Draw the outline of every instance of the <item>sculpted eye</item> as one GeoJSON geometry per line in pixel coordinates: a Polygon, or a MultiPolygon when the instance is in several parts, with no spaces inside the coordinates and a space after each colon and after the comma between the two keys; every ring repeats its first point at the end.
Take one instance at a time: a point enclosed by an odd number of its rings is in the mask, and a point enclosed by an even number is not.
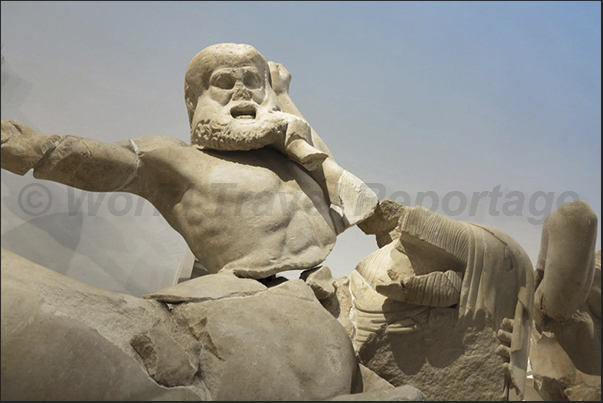
{"type": "Polygon", "coordinates": [[[248,88],[253,89],[258,88],[262,85],[262,81],[260,76],[258,73],[249,71],[245,73],[244,78],[244,85],[248,88]]]}
{"type": "Polygon", "coordinates": [[[211,79],[211,85],[222,89],[231,89],[233,88],[236,81],[234,77],[228,74],[221,74],[211,79]]]}

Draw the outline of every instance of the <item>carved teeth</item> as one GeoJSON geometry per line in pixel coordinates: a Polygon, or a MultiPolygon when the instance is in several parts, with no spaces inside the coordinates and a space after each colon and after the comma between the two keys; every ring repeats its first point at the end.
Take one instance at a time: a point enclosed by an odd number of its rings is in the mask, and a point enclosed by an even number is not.
{"type": "Polygon", "coordinates": [[[256,119],[256,109],[254,105],[250,104],[241,104],[243,105],[238,105],[232,108],[230,112],[232,117],[236,119],[256,119]]]}

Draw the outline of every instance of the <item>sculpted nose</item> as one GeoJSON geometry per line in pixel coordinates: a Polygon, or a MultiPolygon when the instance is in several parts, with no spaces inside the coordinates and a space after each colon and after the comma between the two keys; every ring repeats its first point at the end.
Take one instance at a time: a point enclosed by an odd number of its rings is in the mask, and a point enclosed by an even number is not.
{"type": "Polygon", "coordinates": [[[233,95],[232,96],[232,100],[251,100],[251,94],[250,90],[246,88],[243,84],[239,83],[238,82],[235,86],[233,95]]]}

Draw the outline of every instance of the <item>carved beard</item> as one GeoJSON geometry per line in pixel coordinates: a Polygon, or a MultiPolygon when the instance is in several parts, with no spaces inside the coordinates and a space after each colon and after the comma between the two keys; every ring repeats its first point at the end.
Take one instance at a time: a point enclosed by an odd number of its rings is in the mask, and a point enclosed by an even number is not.
{"type": "Polygon", "coordinates": [[[239,119],[233,118],[219,119],[203,120],[198,123],[193,132],[191,138],[191,145],[199,145],[205,148],[223,151],[245,151],[262,148],[267,145],[274,143],[280,138],[284,138],[287,126],[287,120],[278,112],[261,113],[256,119],[239,119]]]}

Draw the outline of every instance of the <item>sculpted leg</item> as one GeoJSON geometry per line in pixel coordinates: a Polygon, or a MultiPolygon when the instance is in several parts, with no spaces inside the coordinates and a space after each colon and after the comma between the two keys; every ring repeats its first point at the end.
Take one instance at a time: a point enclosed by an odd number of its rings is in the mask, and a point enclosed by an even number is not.
{"type": "Polygon", "coordinates": [[[569,319],[573,314],[585,301],[589,293],[594,276],[595,268],[595,246],[597,234],[597,216],[589,205],[583,201],[574,201],[563,205],[547,217],[543,226],[540,254],[536,267],[542,278],[536,292],[536,305],[546,316],[560,321],[569,319]]]}
{"type": "Polygon", "coordinates": [[[542,239],[536,274],[535,318],[531,341],[530,360],[532,365],[535,388],[544,400],[600,400],[601,366],[601,285],[600,252],[598,262],[595,256],[595,245],[597,234],[597,216],[585,201],[575,201],[563,205],[547,217],[543,226],[542,239]]]}

